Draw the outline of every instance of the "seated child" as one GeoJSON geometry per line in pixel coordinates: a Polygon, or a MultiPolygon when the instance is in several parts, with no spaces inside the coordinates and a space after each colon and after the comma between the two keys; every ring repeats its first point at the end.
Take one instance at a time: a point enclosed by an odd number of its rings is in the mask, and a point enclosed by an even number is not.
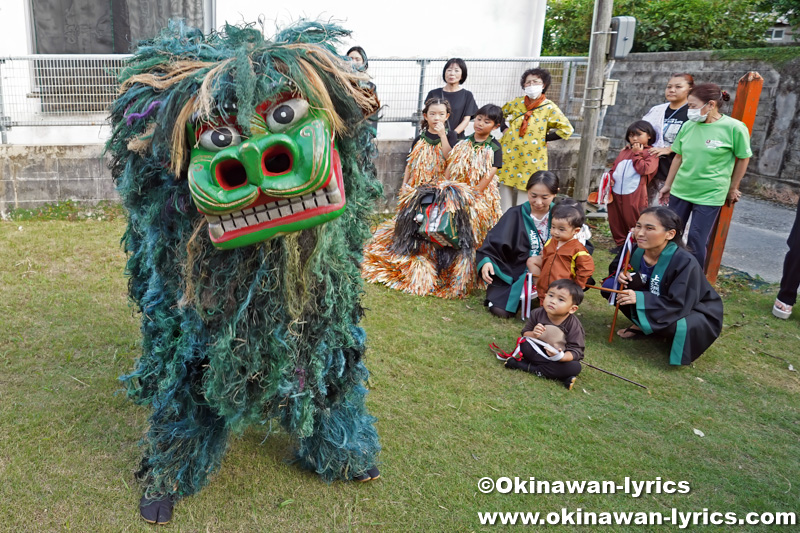
{"type": "Polygon", "coordinates": [[[560,204],[553,208],[550,237],[545,245],[541,256],[532,256],[527,261],[527,266],[533,277],[536,284],[538,294],[543,295],[551,282],[560,279],[572,279],[583,289],[594,270],[594,262],[586,248],[577,237],[584,225],[585,217],[580,208],[572,205],[560,204]]]}
{"type": "Polygon", "coordinates": [[[522,331],[522,336],[541,340],[557,350],[556,352],[525,339],[518,345],[520,349],[516,356],[508,357],[505,362],[506,368],[523,370],[548,379],[561,380],[567,389],[571,390],[581,369],[580,361],[583,357],[585,344],[584,329],[575,314],[584,297],[582,288],[570,279],[558,279],[550,284],[544,297],[542,306],[533,310],[522,331]]]}

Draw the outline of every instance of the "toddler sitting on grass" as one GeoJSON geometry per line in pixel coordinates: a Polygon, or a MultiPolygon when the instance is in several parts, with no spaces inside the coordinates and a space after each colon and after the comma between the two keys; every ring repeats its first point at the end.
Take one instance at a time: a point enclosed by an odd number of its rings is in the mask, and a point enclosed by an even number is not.
{"type": "Polygon", "coordinates": [[[567,389],[571,390],[581,369],[580,360],[584,358],[585,336],[583,327],[575,314],[584,297],[583,289],[571,279],[558,279],[549,285],[541,306],[533,310],[523,329],[515,355],[505,357],[498,355],[499,359],[505,359],[505,368],[523,370],[547,379],[560,380],[567,389]]]}

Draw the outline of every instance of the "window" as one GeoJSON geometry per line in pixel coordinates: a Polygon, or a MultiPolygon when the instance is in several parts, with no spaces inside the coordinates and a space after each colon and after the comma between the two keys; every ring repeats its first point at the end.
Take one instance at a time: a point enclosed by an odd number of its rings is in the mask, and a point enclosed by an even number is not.
{"type": "Polygon", "coordinates": [[[765,36],[767,40],[774,41],[778,41],[783,40],[784,36],[784,30],[782,29],[772,28],[767,31],[765,36]]]}
{"type": "Polygon", "coordinates": [[[190,25],[203,28],[203,0],[69,0],[30,0],[33,16],[35,54],[91,54],[128,53],[137,40],[155,37],[171,18],[185,18],[190,25]]]}

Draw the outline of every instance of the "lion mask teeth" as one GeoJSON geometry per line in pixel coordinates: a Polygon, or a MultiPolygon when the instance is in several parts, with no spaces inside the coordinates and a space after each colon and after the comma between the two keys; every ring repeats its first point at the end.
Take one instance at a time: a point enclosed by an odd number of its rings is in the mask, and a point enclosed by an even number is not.
{"type": "Polygon", "coordinates": [[[337,205],[342,203],[342,193],[336,180],[332,178],[327,186],[305,195],[271,202],[219,216],[205,214],[209,227],[209,231],[212,237],[216,239],[222,238],[226,232],[273,221],[309,210],[331,205],[337,205]]]}

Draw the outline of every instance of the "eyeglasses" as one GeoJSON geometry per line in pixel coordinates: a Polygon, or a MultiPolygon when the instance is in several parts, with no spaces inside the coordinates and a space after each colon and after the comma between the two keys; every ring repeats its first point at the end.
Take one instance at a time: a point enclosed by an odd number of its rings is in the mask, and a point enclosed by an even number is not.
{"type": "Polygon", "coordinates": [[[543,84],[542,80],[537,78],[538,79],[533,79],[524,83],[523,87],[526,87],[534,85],[543,85],[543,84]]]}

